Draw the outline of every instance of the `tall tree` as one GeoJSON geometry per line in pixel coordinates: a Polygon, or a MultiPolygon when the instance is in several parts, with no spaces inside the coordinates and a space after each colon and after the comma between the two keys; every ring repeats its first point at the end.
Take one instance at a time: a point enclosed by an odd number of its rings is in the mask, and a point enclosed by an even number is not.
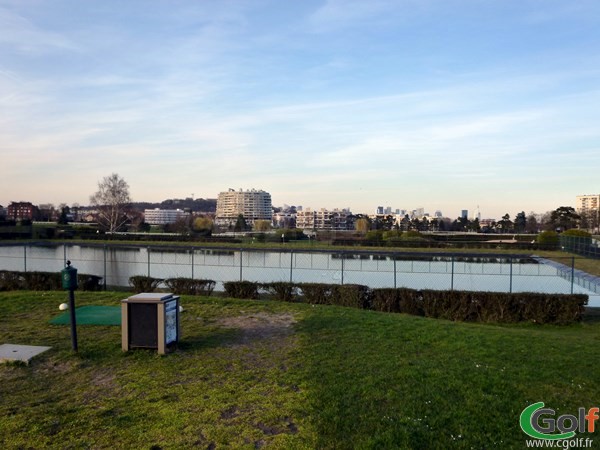
{"type": "Polygon", "coordinates": [[[127,221],[126,210],[131,201],[129,191],[129,186],[126,181],[117,174],[114,173],[98,182],[98,191],[90,197],[90,204],[98,210],[98,222],[101,227],[110,232],[118,231],[127,221]]]}
{"type": "Polygon", "coordinates": [[[565,231],[569,229],[576,228],[582,218],[576,213],[574,208],[562,206],[551,212],[550,219],[550,223],[553,229],[557,231],[565,231]]]}
{"type": "Polygon", "coordinates": [[[527,218],[526,227],[525,231],[528,233],[537,233],[539,230],[539,226],[538,221],[536,216],[532,211],[527,218]]]}
{"type": "Polygon", "coordinates": [[[502,220],[498,221],[497,225],[500,229],[501,234],[502,233],[507,233],[511,232],[513,227],[513,222],[510,220],[510,216],[507,212],[502,218],[502,220]]]}
{"type": "Polygon", "coordinates": [[[527,219],[526,215],[524,211],[518,213],[515,217],[514,224],[514,228],[516,233],[522,233],[525,231],[527,224],[527,219]]]}

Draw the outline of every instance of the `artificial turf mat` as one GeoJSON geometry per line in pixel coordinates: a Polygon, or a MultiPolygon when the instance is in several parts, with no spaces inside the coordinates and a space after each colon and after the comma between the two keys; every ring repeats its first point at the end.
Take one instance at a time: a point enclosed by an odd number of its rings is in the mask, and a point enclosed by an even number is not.
{"type": "MultiPolygon", "coordinates": [[[[89,305],[76,308],[75,310],[76,316],[76,325],[121,325],[121,306],[101,306],[89,305]]],[[[67,311],[50,320],[50,324],[61,325],[70,325],[70,312],[67,311]]]]}

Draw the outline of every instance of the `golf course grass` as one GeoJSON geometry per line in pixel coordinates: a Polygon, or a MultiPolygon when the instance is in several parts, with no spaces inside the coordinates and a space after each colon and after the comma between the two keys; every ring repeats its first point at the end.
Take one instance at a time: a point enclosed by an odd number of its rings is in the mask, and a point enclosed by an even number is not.
{"type": "MultiPolygon", "coordinates": [[[[52,346],[29,363],[0,363],[0,449],[40,448],[73,449],[214,449],[229,448],[320,449],[455,448],[460,449],[525,448],[527,437],[519,427],[519,416],[525,407],[540,401],[561,414],[577,414],[578,409],[600,406],[600,316],[589,313],[583,323],[569,326],[499,325],[459,323],[340,307],[205,297],[182,296],[181,335],[177,351],[163,356],[151,350],[122,351],[120,326],[79,325],[79,353],[72,352],[68,325],[51,324],[67,296],[62,292],[0,292],[0,343],[52,346]]],[[[76,305],[118,306],[128,294],[113,292],[76,292],[76,305]]],[[[600,445],[599,431],[576,434],[600,445]]]]}

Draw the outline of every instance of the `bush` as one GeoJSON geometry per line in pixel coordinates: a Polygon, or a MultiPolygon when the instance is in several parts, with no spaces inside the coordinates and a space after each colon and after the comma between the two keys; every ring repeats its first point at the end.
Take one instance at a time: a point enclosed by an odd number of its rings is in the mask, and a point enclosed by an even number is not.
{"type": "Polygon", "coordinates": [[[23,289],[25,284],[25,279],[20,272],[1,270],[0,273],[0,291],[9,291],[23,289]]]}
{"type": "Polygon", "coordinates": [[[132,287],[134,292],[138,293],[147,292],[154,292],[158,286],[163,280],[147,276],[137,275],[129,278],[129,283],[132,287]]]}
{"type": "Polygon", "coordinates": [[[62,289],[62,281],[60,272],[24,272],[22,275],[24,279],[24,288],[28,290],[42,291],[43,290],[58,290],[62,289]]]}
{"type": "Polygon", "coordinates": [[[245,281],[230,281],[223,283],[225,292],[228,297],[246,299],[259,299],[259,293],[258,291],[260,284],[255,282],[245,281]]]}
{"type": "Polygon", "coordinates": [[[275,298],[275,300],[289,302],[293,302],[297,300],[298,292],[298,288],[296,284],[288,282],[272,282],[262,284],[262,288],[275,298]]]}
{"type": "Polygon", "coordinates": [[[297,285],[301,291],[303,296],[306,303],[315,304],[332,304],[332,297],[334,288],[336,285],[321,283],[301,283],[297,285]]]}
{"type": "Polygon", "coordinates": [[[399,294],[399,290],[394,288],[379,288],[372,290],[371,301],[371,309],[382,312],[396,313],[400,313],[399,294]]]}
{"type": "Polygon", "coordinates": [[[370,309],[370,299],[371,289],[367,286],[355,284],[346,284],[344,285],[332,285],[331,298],[331,304],[341,306],[352,307],[362,309],[370,309]]]}
{"type": "Polygon", "coordinates": [[[405,288],[396,289],[398,293],[398,298],[399,312],[413,315],[424,316],[423,301],[423,295],[421,291],[405,288]]]}
{"type": "Polygon", "coordinates": [[[544,231],[537,236],[536,241],[539,245],[544,247],[548,249],[558,249],[559,243],[559,234],[554,231],[544,231]]]}
{"type": "Polygon", "coordinates": [[[204,279],[197,279],[178,277],[180,278],[172,278],[164,280],[164,282],[174,293],[182,295],[195,295],[210,296],[214,289],[216,283],[214,280],[204,279]]]}
{"type": "Polygon", "coordinates": [[[77,278],[78,278],[78,287],[84,291],[100,291],[103,287],[99,284],[103,277],[98,276],[94,275],[84,274],[78,274],[77,278]]]}

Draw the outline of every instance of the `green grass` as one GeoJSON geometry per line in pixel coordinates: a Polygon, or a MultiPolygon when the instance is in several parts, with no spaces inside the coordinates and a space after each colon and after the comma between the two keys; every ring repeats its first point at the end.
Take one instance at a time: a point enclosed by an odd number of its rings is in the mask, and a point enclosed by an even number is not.
{"type": "MultiPolygon", "coordinates": [[[[216,298],[183,297],[182,334],[178,351],[161,357],[148,349],[122,353],[119,326],[78,326],[79,354],[71,352],[69,327],[48,324],[59,313],[58,304],[66,300],[63,292],[0,292],[0,343],[51,345],[53,349],[33,359],[30,364],[0,364],[0,448],[121,448],[125,449],[240,448],[372,449],[399,448],[524,448],[525,438],[518,425],[518,416],[525,407],[541,400],[561,414],[576,414],[578,407],[600,406],[600,386],[597,365],[600,355],[600,316],[589,315],[584,323],[566,327],[523,325],[501,326],[459,323],[336,307],[216,298]]],[[[77,305],[118,305],[123,293],[76,293],[77,305]]],[[[600,443],[598,433],[590,436],[600,443]]]]}

